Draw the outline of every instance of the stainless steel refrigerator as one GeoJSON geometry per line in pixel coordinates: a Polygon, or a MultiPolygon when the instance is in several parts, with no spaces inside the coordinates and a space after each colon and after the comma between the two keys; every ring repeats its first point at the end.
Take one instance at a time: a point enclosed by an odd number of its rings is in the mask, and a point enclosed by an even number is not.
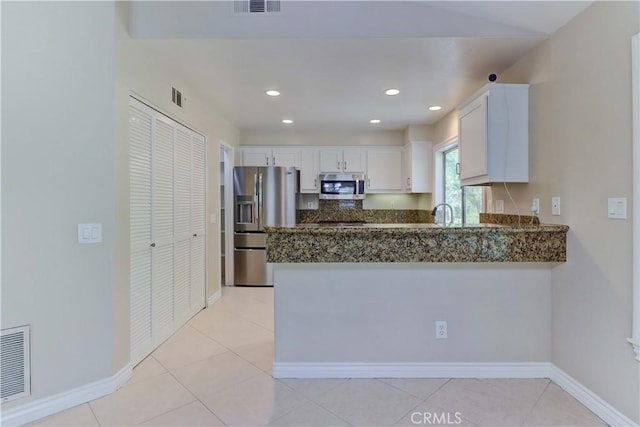
{"type": "Polygon", "coordinates": [[[298,190],[298,171],[292,167],[236,167],[233,174],[234,184],[234,281],[235,285],[248,286],[268,286],[272,285],[266,262],[266,235],[264,231],[264,226],[286,226],[295,225],[296,207],[296,194],[298,190]]]}

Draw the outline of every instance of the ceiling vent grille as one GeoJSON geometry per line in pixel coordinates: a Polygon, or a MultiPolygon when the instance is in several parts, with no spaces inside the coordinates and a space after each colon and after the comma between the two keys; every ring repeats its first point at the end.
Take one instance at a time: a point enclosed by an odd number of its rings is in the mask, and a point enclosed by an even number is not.
{"type": "Polygon", "coordinates": [[[234,13],[266,13],[281,12],[281,0],[234,0],[234,13]]]}
{"type": "Polygon", "coordinates": [[[30,337],[29,326],[23,326],[14,328],[2,330],[0,337],[0,400],[3,402],[23,397],[30,396],[30,337]]]}

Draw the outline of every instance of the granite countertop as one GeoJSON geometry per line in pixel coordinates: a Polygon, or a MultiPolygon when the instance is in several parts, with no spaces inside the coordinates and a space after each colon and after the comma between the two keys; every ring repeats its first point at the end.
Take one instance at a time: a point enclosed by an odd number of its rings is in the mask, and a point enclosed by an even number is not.
{"type": "Polygon", "coordinates": [[[463,226],[443,226],[430,223],[406,224],[301,224],[291,227],[267,227],[267,262],[275,263],[386,262],[566,262],[566,237],[569,227],[564,225],[486,224],[463,226]]]}

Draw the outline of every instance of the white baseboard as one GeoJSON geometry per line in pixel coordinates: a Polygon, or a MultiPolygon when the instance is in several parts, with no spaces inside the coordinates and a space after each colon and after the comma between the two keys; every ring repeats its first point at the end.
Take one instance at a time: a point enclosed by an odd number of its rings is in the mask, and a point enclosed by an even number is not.
{"type": "Polygon", "coordinates": [[[15,426],[25,424],[56,413],[93,400],[114,392],[130,379],[132,375],[132,364],[128,364],[114,375],[110,377],[87,384],[49,397],[33,400],[22,405],[13,407],[2,411],[0,424],[3,426],[15,426]]]}
{"type": "Polygon", "coordinates": [[[211,306],[221,298],[222,294],[222,290],[220,287],[216,292],[208,297],[207,303],[207,307],[209,307],[211,306]]]}
{"type": "Polygon", "coordinates": [[[551,365],[550,374],[550,379],[559,386],[575,398],[586,407],[611,426],[622,426],[626,427],[638,425],[619,411],[561,369],[554,365],[551,365]]]}
{"type": "Polygon", "coordinates": [[[549,378],[549,362],[527,362],[525,363],[275,363],[273,369],[273,377],[278,378],[549,378]]]}

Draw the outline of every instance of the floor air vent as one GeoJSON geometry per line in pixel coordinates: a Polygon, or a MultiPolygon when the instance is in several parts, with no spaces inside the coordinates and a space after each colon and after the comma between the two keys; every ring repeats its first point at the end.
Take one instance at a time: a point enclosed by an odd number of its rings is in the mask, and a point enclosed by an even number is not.
{"type": "Polygon", "coordinates": [[[280,0],[234,0],[234,13],[267,13],[280,12],[280,8],[281,4],[280,0]]]}
{"type": "Polygon", "coordinates": [[[0,338],[0,400],[3,402],[23,397],[30,396],[30,337],[29,326],[23,326],[14,328],[2,330],[0,338]]]}

